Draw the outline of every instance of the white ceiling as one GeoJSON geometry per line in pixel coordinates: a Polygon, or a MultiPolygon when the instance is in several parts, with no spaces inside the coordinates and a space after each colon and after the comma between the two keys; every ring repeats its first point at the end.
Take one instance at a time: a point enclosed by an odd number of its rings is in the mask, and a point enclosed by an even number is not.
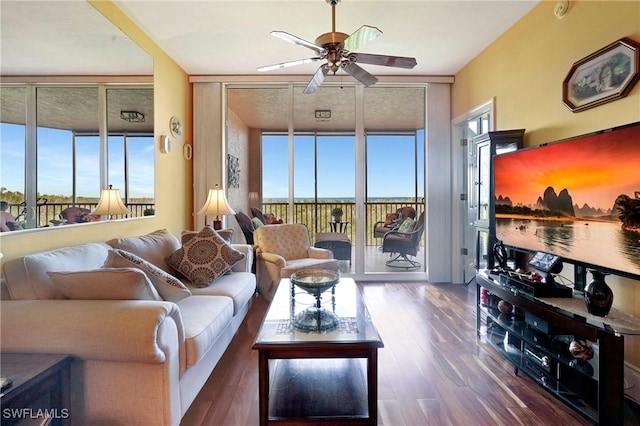
{"type": "MultiPolygon", "coordinates": [[[[234,75],[257,74],[256,67],[313,56],[313,51],[269,36],[271,30],[282,30],[312,42],[320,34],[331,31],[331,6],[324,0],[200,0],[192,1],[114,0],[117,5],[190,75],[234,75]]],[[[342,0],[336,7],[336,31],[349,34],[364,24],[378,27],[383,33],[379,38],[362,47],[361,52],[416,57],[418,65],[411,70],[368,65],[364,67],[374,75],[453,75],[532,8],[539,1],[517,0],[512,1],[394,0],[342,0]]],[[[0,0],[1,34],[0,75],[102,75],[115,74],[136,75],[149,74],[149,58],[140,54],[140,49],[84,1],[16,1],[0,0]]],[[[271,74],[312,74],[319,64],[309,64],[272,72],[271,74]]]]}
{"type": "MultiPolygon", "coordinates": [[[[331,6],[324,0],[113,0],[127,15],[190,75],[260,75],[266,79],[274,75],[297,75],[296,81],[307,81],[321,64],[315,63],[264,73],[257,73],[256,67],[316,56],[312,50],[270,36],[272,30],[285,31],[311,42],[320,35],[332,30],[331,6]]],[[[538,0],[487,1],[423,0],[341,0],[336,7],[336,31],[350,34],[363,25],[375,26],[383,32],[381,36],[360,48],[359,52],[415,57],[418,65],[411,70],[370,65],[361,66],[376,76],[452,76],[537,4],[538,0]]],[[[35,1],[0,0],[0,76],[100,75],[152,75],[153,59],[84,0],[59,1],[55,0],[35,1]]],[[[247,126],[269,130],[286,129],[286,115],[274,108],[273,97],[283,96],[269,90],[236,91],[229,94],[229,105],[247,126]]],[[[300,102],[296,111],[298,117],[305,117],[303,128],[334,129],[353,128],[353,121],[348,114],[340,113],[343,101],[331,91],[325,89],[300,102]],[[334,111],[330,122],[317,123],[313,116],[314,109],[328,107],[334,111]]],[[[395,104],[407,105],[406,95],[377,89],[367,102],[378,105],[365,124],[381,129],[420,128],[423,115],[420,109],[399,116],[397,111],[388,111],[395,104]]],[[[9,115],[5,104],[0,112],[5,119],[9,115]]],[[[343,74],[345,84],[354,80],[343,74]]]]}
{"type": "MultiPolygon", "coordinates": [[[[189,74],[196,75],[208,74],[231,75],[256,74],[256,67],[314,56],[311,50],[282,41],[268,34],[273,30],[285,31],[311,42],[320,34],[331,32],[331,6],[324,0],[255,0],[147,1],[115,0],[116,4],[130,17],[167,53],[189,74]]],[[[411,70],[374,66],[366,66],[368,71],[377,75],[453,75],[532,8],[538,1],[448,1],[420,0],[408,1],[386,0],[342,0],[336,7],[336,31],[350,34],[365,24],[379,28],[384,34],[359,50],[368,53],[415,57],[418,65],[411,70]]],[[[308,64],[272,72],[276,74],[311,74],[317,69],[318,64],[308,64]]]]}

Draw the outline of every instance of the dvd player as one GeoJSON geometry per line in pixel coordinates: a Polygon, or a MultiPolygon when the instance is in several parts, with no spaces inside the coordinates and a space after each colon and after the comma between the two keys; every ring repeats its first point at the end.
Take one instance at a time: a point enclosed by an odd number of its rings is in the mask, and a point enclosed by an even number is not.
{"type": "Polygon", "coordinates": [[[499,281],[502,286],[507,288],[514,294],[531,298],[558,297],[570,298],[573,297],[573,291],[571,288],[555,283],[549,284],[536,281],[530,280],[518,274],[518,277],[514,277],[503,273],[499,275],[499,281]]]}

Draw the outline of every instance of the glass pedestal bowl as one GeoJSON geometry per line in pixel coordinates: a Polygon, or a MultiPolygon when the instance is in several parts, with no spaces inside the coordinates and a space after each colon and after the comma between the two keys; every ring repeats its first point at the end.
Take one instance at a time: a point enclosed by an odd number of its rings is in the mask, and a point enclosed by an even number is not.
{"type": "Polygon", "coordinates": [[[292,298],[295,298],[295,287],[299,288],[316,298],[315,305],[308,308],[295,315],[292,321],[292,325],[299,330],[311,332],[325,332],[336,328],[339,323],[339,317],[333,312],[321,306],[321,297],[323,293],[330,289],[332,290],[332,295],[335,294],[335,285],[339,282],[340,276],[339,272],[327,270],[304,270],[292,274],[290,278],[292,285],[292,298]]]}

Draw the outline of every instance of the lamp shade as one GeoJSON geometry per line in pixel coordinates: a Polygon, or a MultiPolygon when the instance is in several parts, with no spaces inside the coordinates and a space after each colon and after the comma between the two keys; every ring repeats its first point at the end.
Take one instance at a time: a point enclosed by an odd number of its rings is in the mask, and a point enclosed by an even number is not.
{"type": "Polygon", "coordinates": [[[231,214],[236,214],[233,210],[229,205],[227,201],[223,190],[216,184],[214,189],[209,189],[208,196],[203,206],[197,214],[200,215],[215,215],[217,216],[231,214]]]}
{"type": "Polygon", "coordinates": [[[95,215],[119,215],[130,214],[130,212],[124,204],[120,196],[119,189],[113,189],[111,184],[109,188],[101,190],[101,196],[98,204],[92,213],[95,215]]]}

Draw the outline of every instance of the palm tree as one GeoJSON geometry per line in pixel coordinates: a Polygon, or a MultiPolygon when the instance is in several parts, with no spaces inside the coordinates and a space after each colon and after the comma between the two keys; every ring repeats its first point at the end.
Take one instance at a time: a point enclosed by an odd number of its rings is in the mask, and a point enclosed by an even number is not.
{"type": "Polygon", "coordinates": [[[618,217],[622,223],[622,228],[629,230],[640,230],[640,199],[633,199],[626,195],[619,195],[616,200],[614,206],[614,212],[618,212],[618,217]]]}

